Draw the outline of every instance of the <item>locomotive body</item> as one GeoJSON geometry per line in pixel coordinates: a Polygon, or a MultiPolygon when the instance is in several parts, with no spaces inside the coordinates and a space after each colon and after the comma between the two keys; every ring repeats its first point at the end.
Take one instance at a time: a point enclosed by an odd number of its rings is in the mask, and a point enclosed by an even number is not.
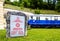
{"type": "Polygon", "coordinates": [[[33,14],[35,15],[30,15],[28,21],[28,25],[32,26],[33,27],[40,27],[38,26],[43,27],[51,27],[55,26],[56,27],[60,27],[60,15],[56,15],[46,14],[38,14],[40,15],[33,14]]]}

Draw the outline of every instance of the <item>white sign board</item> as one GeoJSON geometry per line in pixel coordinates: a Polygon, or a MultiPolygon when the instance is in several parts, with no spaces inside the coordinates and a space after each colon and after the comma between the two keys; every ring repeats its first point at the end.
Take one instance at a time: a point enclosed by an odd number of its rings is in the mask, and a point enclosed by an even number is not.
{"type": "Polygon", "coordinates": [[[24,16],[12,15],[10,17],[10,36],[13,37],[20,36],[24,36],[25,32],[25,17],[24,16]]]}

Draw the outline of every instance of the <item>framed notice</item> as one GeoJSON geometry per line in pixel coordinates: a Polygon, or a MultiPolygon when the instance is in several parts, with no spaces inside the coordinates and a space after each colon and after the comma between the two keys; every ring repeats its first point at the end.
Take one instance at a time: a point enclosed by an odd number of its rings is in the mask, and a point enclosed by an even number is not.
{"type": "Polygon", "coordinates": [[[27,34],[27,21],[26,23],[27,19],[26,15],[20,12],[8,12],[6,20],[7,24],[7,29],[6,27],[7,32],[6,37],[13,37],[26,36],[27,34]]]}
{"type": "Polygon", "coordinates": [[[10,18],[10,36],[13,37],[20,36],[24,36],[25,32],[24,34],[25,30],[24,31],[25,27],[25,17],[23,16],[11,15],[10,18]]]}

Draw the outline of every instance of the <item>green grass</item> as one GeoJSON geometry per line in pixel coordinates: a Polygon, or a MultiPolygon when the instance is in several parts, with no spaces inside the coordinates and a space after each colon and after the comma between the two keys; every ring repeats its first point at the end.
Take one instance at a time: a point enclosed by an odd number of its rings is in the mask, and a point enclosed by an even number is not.
{"type": "Polygon", "coordinates": [[[28,35],[24,37],[11,38],[6,38],[6,31],[4,30],[0,30],[0,41],[60,41],[60,29],[45,29],[37,28],[33,28],[35,29],[28,30],[28,35]]]}
{"type": "MultiPolygon", "coordinates": [[[[8,8],[18,10],[27,11],[25,12],[30,12],[34,13],[35,9],[32,9],[23,7],[19,7],[8,4],[5,4],[4,8],[8,8]]],[[[60,14],[60,12],[59,12],[52,10],[39,10],[41,14],[60,14]]]]}

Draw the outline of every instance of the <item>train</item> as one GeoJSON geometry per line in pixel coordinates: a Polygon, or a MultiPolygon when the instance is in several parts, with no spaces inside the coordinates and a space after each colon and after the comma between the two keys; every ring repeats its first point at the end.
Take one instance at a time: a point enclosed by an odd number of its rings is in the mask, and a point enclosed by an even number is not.
{"type": "Polygon", "coordinates": [[[60,27],[60,15],[47,14],[33,14],[35,15],[30,15],[28,18],[28,25],[30,25],[32,27],[60,27]]]}

